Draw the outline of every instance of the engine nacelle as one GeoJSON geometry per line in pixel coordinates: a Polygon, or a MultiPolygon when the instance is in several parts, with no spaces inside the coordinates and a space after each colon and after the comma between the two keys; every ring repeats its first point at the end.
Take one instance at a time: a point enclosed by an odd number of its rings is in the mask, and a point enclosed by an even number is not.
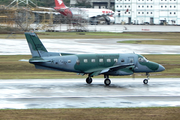
{"type": "Polygon", "coordinates": [[[126,68],[116,71],[108,73],[109,75],[116,76],[128,75],[132,75],[133,73],[133,71],[132,70],[128,68],[126,68]]]}
{"type": "Polygon", "coordinates": [[[116,22],[115,21],[114,17],[107,16],[106,18],[106,22],[109,24],[112,23],[116,22]]]}

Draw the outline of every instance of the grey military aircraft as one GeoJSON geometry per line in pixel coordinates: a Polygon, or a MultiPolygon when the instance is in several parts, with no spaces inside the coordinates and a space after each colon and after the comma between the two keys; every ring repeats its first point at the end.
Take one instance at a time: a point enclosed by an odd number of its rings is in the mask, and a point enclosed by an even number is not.
{"type": "Polygon", "coordinates": [[[104,82],[105,85],[108,86],[111,84],[111,80],[109,78],[110,74],[112,76],[116,76],[131,75],[134,73],[138,73],[142,72],[146,73],[148,79],[144,79],[142,83],[147,84],[149,79],[149,73],[152,72],[160,72],[165,70],[165,68],[161,65],[157,63],[149,61],[144,57],[142,55],[133,53],[115,54],[78,54],[64,53],[48,52],[38,37],[35,33],[25,33],[26,38],[32,55],[32,59],[29,59],[29,63],[34,64],[37,69],[55,70],[58,71],[74,72],[79,74],[82,75],[88,74],[88,76],[86,79],[87,84],[91,84],[92,82],[92,77],[95,76],[103,74],[105,79],[104,82]]]}

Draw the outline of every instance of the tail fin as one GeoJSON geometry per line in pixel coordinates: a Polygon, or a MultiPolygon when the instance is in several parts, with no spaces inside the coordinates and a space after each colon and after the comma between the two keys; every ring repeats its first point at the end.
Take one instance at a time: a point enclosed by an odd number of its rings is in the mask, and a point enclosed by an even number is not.
{"type": "Polygon", "coordinates": [[[64,3],[63,0],[55,0],[55,6],[56,4],[55,10],[57,8],[58,9],[63,8],[67,8],[64,3]]]}
{"type": "Polygon", "coordinates": [[[32,57],[43,57],[48,56],[48,52],[38,37],[35,33],[25,33],[26,38],[32,55],[32,57]]]}

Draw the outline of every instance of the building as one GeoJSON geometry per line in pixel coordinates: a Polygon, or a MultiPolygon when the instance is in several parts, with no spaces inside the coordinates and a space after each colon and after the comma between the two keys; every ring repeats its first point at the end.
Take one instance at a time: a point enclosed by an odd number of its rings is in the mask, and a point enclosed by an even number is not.
{"type": "Polygon", "coordinates": [[[115,23],[128,24],[180,24],[180,0],[115,0],[115,23]]]}
{"type": "MultiPolygon", "coordinates": [[[[112,9],[113,11],[114,7],[114,3],[115,4],[114,0],[86,0],[89,1],[92,7],[98,9],[98,8],[101,9],[112,9]]],[[[73,6],[77,3],[76,0],[70,0],[70,5],[73,6]]]]}

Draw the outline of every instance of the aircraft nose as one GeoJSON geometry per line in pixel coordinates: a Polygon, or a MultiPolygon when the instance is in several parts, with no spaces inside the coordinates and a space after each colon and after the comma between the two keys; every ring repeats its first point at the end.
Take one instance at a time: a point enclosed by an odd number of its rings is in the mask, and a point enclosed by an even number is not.
{"type": "Polygon", "coordinates": [[[165,68],[161,65],[159,65],[159,69],[158,67],[157,72],[160,72],[165,70],[165,68]]]}

